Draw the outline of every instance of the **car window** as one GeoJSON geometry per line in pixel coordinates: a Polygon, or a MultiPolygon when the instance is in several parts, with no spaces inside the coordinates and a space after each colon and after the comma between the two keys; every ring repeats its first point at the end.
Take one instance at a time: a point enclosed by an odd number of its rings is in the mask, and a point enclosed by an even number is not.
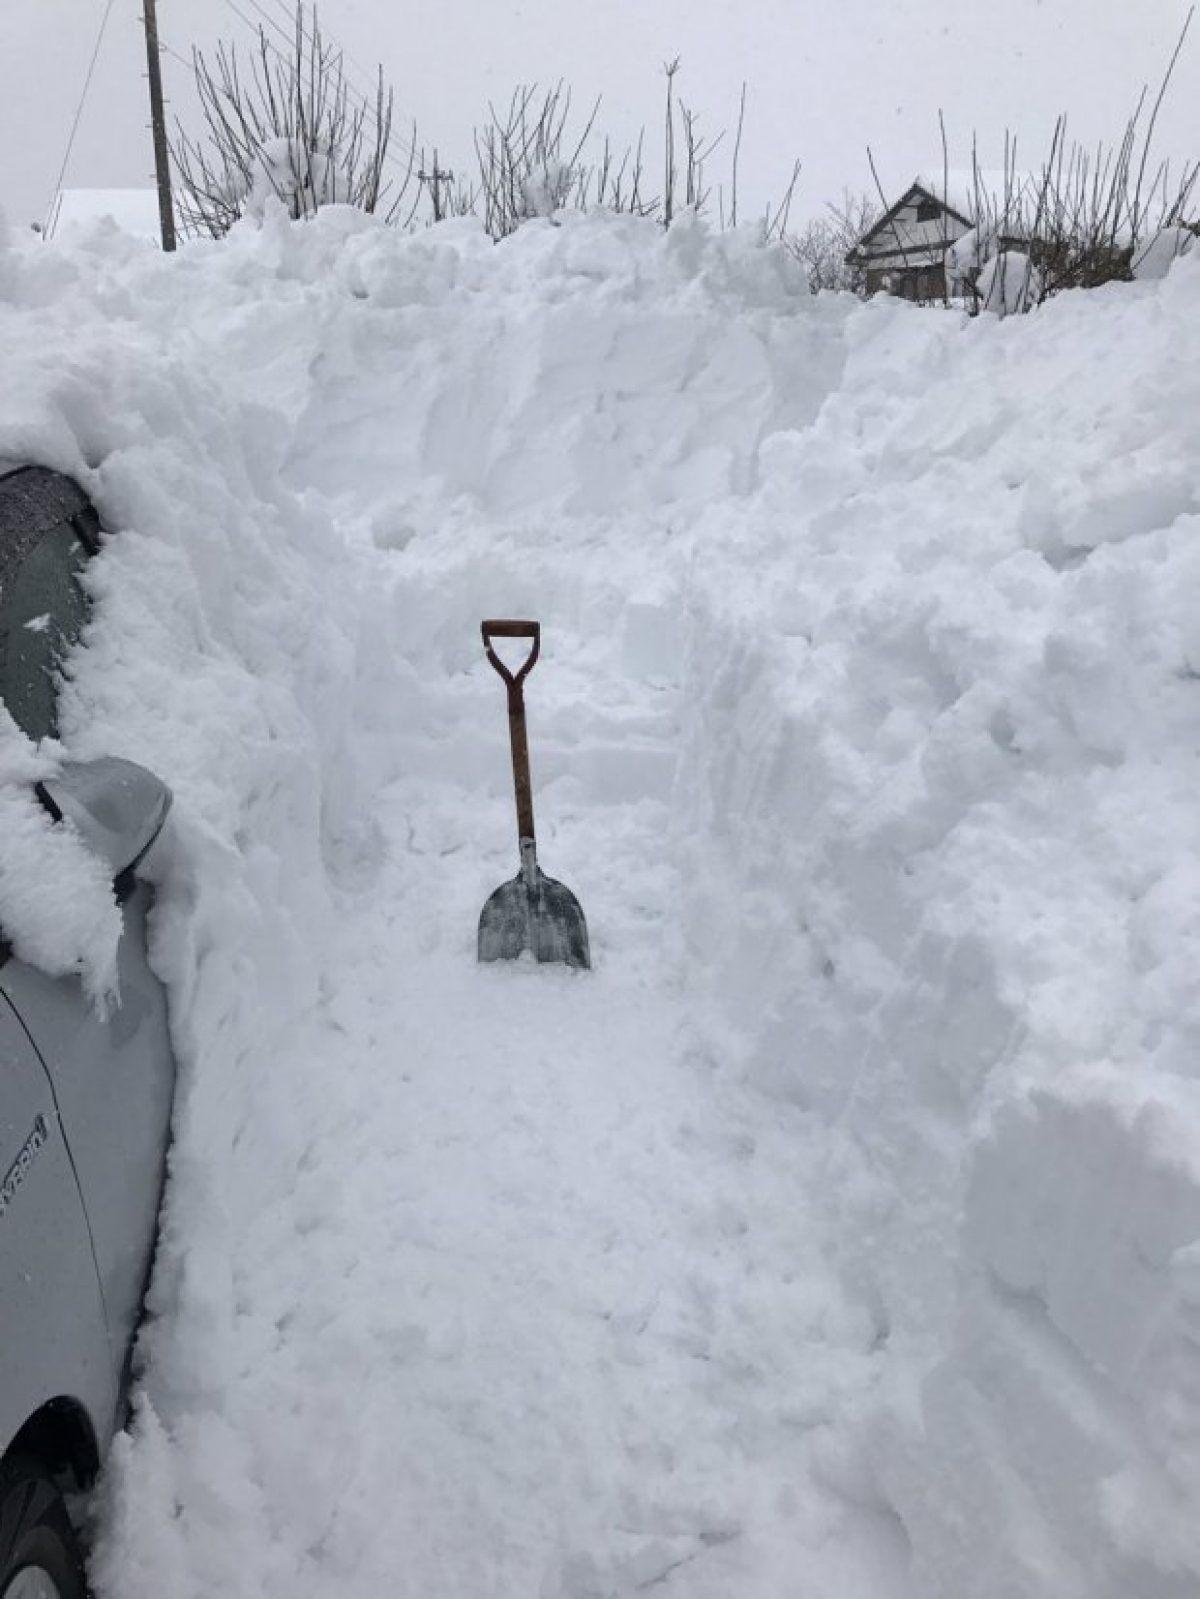
{"type": "Polygon", "coordinates": [[[89,608],[79,576],[89,554],[71,521],[64,519],[52,523],[20,551],[0,551],[0,694],[17,724],[34,740],[57,734],[57,696],[59,668],[66,651],[77,641],[89,608]]]}
{"type": "Polygon", "coordinates": [[[45,533],[15,571],[7,573],[0,589],[0,694],[17,724],[33,739],[56,735],[58,670],[66,650],[76,642],[87,614],[87,600],[78,577],[88,555],[70,524],[61,524],[45,533]]]}

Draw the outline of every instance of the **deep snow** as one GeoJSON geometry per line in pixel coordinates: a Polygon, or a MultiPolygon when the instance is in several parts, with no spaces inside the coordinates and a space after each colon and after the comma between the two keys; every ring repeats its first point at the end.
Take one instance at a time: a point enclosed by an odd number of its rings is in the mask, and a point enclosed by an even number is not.
{"type": "MultiPolygon", "coordinates": [[[[71,246],[0,245],[0,450],[74,471],[118,533],[95,565],[96,623],[65,694],[65,750],[140,758],[177,790],[175,822],[157,857],[156,959],[169,983],[184,1081],[136,1415],[97,1500],[101,1594],[394,1594],[582,1599],[638,1593],[852,1599],[1176,1599],[1200,1579],[1196,1387],[1200,1166],[1197,1062],[1200,365],[1200,264],[1181,259],[1162,281],[1069,297],[1004,324],[807,294],[785,258],[744,238],[600,217],[534,223],[497,248],[460,223],[408,239],[335,208],[303,228],[276,216],[170,261],[105,227],[71,246]],[[473,925],[484,896],[515,868],[503,695],[477,641],[482,615],[537,614],[546,640],[528,695],[543,864],[577,891],[590,919],[595,972],[477,968],[473,925]]],[[[4,832],[0,871],[5,920],[46,958],[82,959],[98,990],[111,966],[111,919],[98,889],[61,924],[34,923],[15,834],[4,832]]],[[[3,731],[7,781],[52,759],[3,731]]]]}

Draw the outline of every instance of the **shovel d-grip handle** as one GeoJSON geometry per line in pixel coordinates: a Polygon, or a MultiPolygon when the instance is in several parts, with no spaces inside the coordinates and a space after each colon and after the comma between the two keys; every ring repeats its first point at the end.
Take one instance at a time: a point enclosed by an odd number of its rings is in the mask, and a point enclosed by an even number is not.
{"type": "Polygon", "coordinates": [[[523,683],[537,661],[540,650],[540,625],[537,621],[492,619],[481,622],[481,634],[488,659],[506,684],[519,843],[523,865],[526,843],[533,849],[535,838],[531,781],[523,693],[523,683]],[[514,674],[491,647],[493,638],[527,638],[532,640],[532,647],[526,660],[514,674]]]}

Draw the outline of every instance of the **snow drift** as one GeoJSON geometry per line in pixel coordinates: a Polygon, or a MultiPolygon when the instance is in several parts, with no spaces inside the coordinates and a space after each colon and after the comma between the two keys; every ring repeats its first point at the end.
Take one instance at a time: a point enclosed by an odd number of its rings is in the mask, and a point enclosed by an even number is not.
{"type": "MultiPolygon", "coordinates": [[[[495,248],[464,223],[407,239],[336,207],[301,227],[278,214],[168,261],[105,229],[70,248],[0,247],[0,448],[74,472],[118,533],[95,566],[96,622],[67,688],[64,748],[144,760],[176,789],[177,823],[161,859],[156,958],[169,982],[185,1080],[136,1421],[109,1474],[96,1575],[104,1592],[551,1594],[844,1594],[1177,1599],[1198,1581],[1200,1118],[1194,969],[1200,952],[1200,436],[1200,268],[1193,252],[1159,280],[1069,297],[1004,322],[806,293],[787,259],[744,238],[601,217],[538,221],[495,248]],[[530,704],[547,865],[581,893],[598,964],[583,984],[474,971],[472,914],[509,865],[502,715],[476,644],[481,615],[540,614],[550,647],[530,704]],[[551,1037],[526,1060],[531,1005],[551,1037]]],[[[55,958],[105,961],[86,941],[55,958]]]]}
{"type": "Polygon", "coordinates": [[[1194,1297],[1197,1012],[1194,989],[1200,895],[1197,847],[1198,462],[1193,416],[1198,275],[1177,270],[1156,295],[1069,296],[1004,329],[875,306],[854,316],[844,380],[809,431],[766,441],[763,487],[744,517],[739,554],[754,580],[738,582],[718,541],[699,533],[681,792],[691,796],[690,931],[719,1049],[767,1093],[807,1108],[828,1130],[816,1191],[832,1213],[844,1272],[874,1310],[890,1355],[882,1410],[867,1424],[866,1479],[902,1516],[922,1594],[1183,1594],[1195,1581],[1194,1297]]]}

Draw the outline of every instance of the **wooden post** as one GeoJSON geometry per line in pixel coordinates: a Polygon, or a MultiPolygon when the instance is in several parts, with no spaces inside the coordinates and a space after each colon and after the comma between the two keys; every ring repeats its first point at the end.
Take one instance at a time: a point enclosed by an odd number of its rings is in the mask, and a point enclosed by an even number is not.
{"type": "Polygon", "coordinates": [[[151,113],[151,121],[163,251],[175,251],[176,240],[171,189],[168,146],[166,136],[156,13],[156,0],[143,0],[151,113]]]}

